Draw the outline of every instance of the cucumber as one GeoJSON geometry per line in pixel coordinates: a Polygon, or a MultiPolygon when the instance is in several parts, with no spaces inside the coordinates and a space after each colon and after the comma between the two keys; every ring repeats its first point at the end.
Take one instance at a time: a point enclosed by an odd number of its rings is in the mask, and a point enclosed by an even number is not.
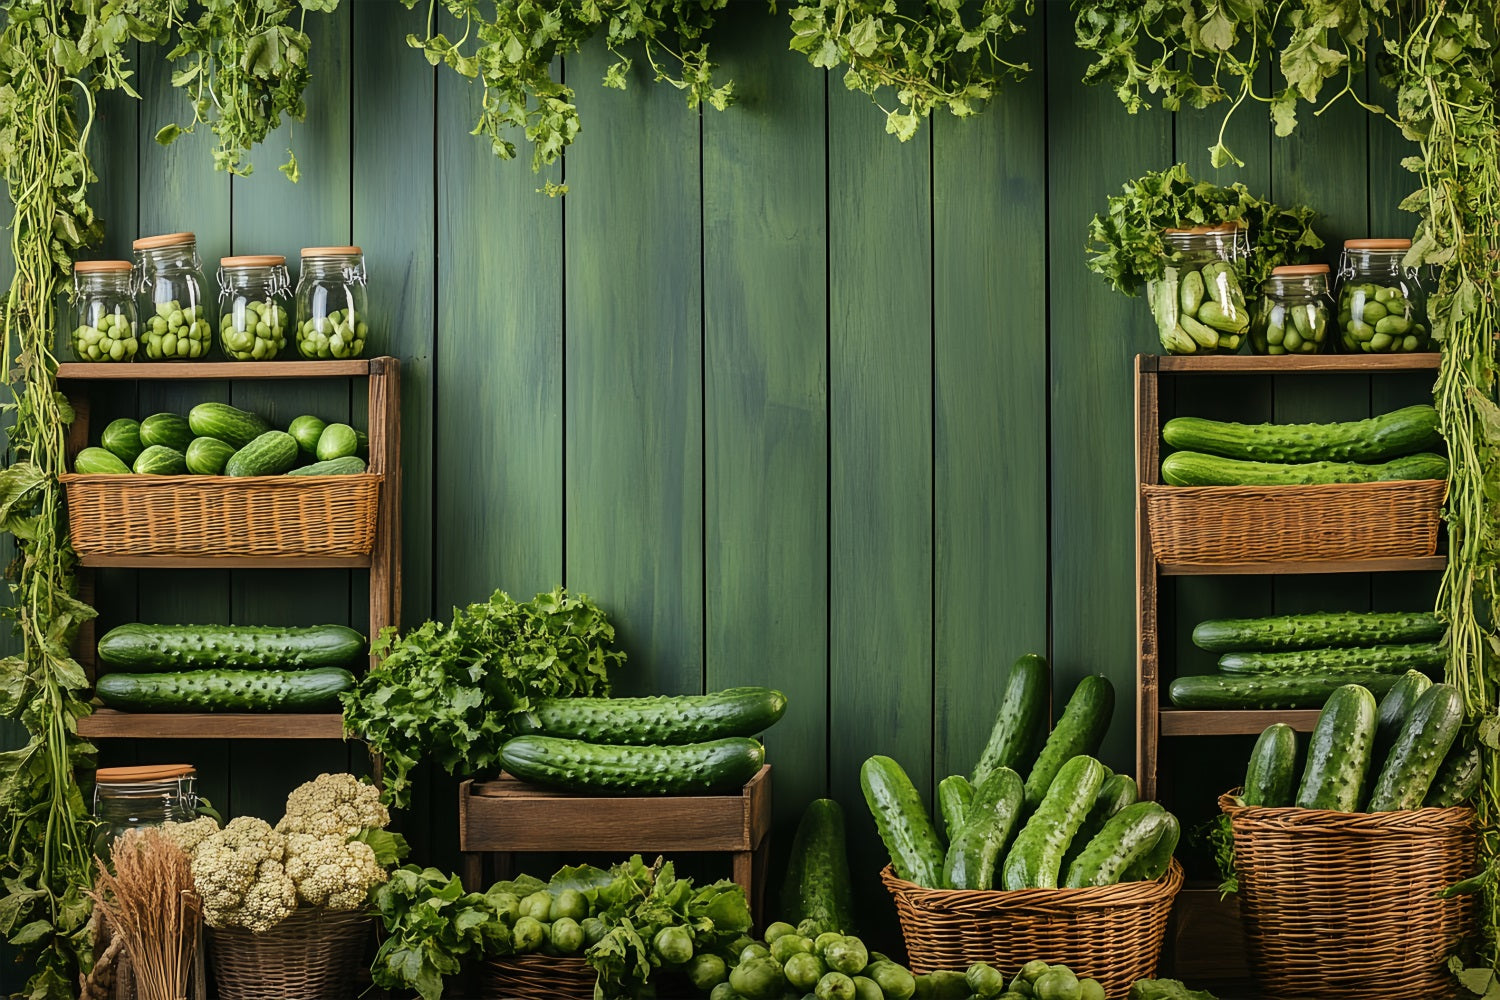
{"type": "Polygon", "coordinates": [[[1028,773],[1046,734],[1050,708],[1050,671],[1046,660],[1038,654],[1026,654],[1017,659],[1010,669],[1000,707],[985,748],[971,776],[971,784],[981,784],[989,773],[999,767],[1006,767],[1023,775],[1028,773]]]}
{"type": "Polygon", "coordinates": [[[128,466],[133,463],[145,446],[140,440],[140,425],[138,421],[128,418],[120,418],[110,422],[101,433],[100,445],[115,455],[128,466]]]}
{"type": "Polygon", "coordinates": [[[536,701],[531,712],[517,720],[518,732],[527,732],[603,744],[630,745],[682,745],[733,736],[753,736],[775,725],[786,711],[787,699],[781,692],[762,687],[740,687],[703,695],[620,698],[549,698],[536,701]]]}
{"type": "Polygon", "coordinates": [[[353,455],[347,457],[314,463],[288,471],[285,475],[294,476],[309,476],[344,475],[364,473],[367,469],[365,461],[353,455]]]}
{"type": "Polygon", "coordinates": [[[321,462],[356,455],[358,448],[358,441],[353,427],[343,423],[331,423],[326,425],[319,437],[315,449],[316,456],[321,462]]]}
{"type": "Polygon", "coordinates": [[[207,437],[197,437],[190,442],[185,453],[185,463],[189,472],[199,475],[217,475],[222,474],[229,459],[235,452],[235,447],[218,439],[207,437]]]}
{"type": "Polygon", "coordinates": [[[1296,802],[1297,807],[1348,812],[1356,811],[1374,737],[1376,718],[1376,699],[1369,690],[1357,684],[1344,684],[1330,694],[1310,737],[1306,764],[1296,802]]]}
{"type": "Polygon", "coordinates": [[[1429,451],[1441,446],[1437,412],[1431,404],[1417,404],[1359,421],[1315,424],[1244,424],[1181,416],[1167,421],[1162,430],[1163,440],[1176,450],[1202,452],[1238,459],[1282,463],[1327,461],[1344,462],[1378,462],[1417,452],[1429,451]]]}
{"type": "Polygon", "coordinates": [[[1218,662],[1219,671],[1227,674],[1266,675],[1360,673],[1403,674],[1410,670],[1439,671],[1446,665],[1447,647],[1440,643],[1416,643],[1412,644],[1376,646],[1365,648],[1331,648],[1295,650],[1280,652],[1223,653],[1218,662]]]}
{"type": "Polygon", "coordinates": [[[1088,843],[1067,870],[1064,886],[1071,888],[1112,885],[1118,883],[1129,868],[1144,858],[1156,844],[1166,829],[1166,810],[1156,803],[1147,801],[1134,803],[1117,812],[1088,843]]]}
{"type": "Polygon", "coordinates": [[[321,668],[307,671],[262,671],[206,670],[158,673],[110,673],[98,678],[94,692],[105,706],[124,711],[159,712],[309,712],[338,709],[338,695],[354,686],[354,676],[341,668],[321,668]]]}
{"type": "Polygon", "coordinates": [[[114,453],[102,447],[89,447],[81,450],[74,458],[73,471],[79,474],[129,474],[132,470],[114,453]]]}
{"type": "Polygon", "coordinates": [[[1450,807],[1462,805],[1469,801],[1478,789],[1482,779],[1482,771],[1478,744],[1466,746],[1459,741],[1455,741],[1434,780],[1423,803],[1424,807],[1450,807]]]}
{"type": "Polygon", "coordinates": [[[193,407],[188,414],[187,422],[193,435],[218,439],[240,449],[271,429],[269,422],[258,415],[221,402],[204,402],[193,407]]]}
{"type": "Polygon", "coordinates": [[[1105,779],[1095,800],[1064,855],[1062,871],[1066,872],[1071,864],[1089,843],[1103,828],[1110,818],[1127,806],[1134,804],[1139,798],[1138,786],[1130,775],[1112,774],[1105,779]]]}
{"type": "Polygon", "coordinates": [[[961,775],[950,775],[939,783],[937,795],[938,801],[938,813],[942,821],[944,839],[951,842],[962,827],[974,795],[974,789],[968,779],[961,775]]]}
{"type": "Polygon", "coordinates": [[[820,932],[854,933],[855,924],[852,882],[847,856],[845,823],[841,807],[832,799],[815,799],[804,810],[792,843],[789,867],[782,891],[782,912],[788,922],[800,925],[804,921],[812,921],[820,932]]]}
{"type": "Polygon", "coordinates": [[[186,419],[175,413],[164,412],[150,415],[140,422],[138,434],[143,449],[155,445],[166,447],[178,452],[184,451],[194,435],[186,419]]]}
{"type": "Polygon", "coordinates": [[[142,475],[181,475],[187,472],[185,457],[181,452],[163,445],[150,445],[144,449],[134,462],[132,472],[142,475]]]}
{"type": "Polygon", "coordinates": [[[357,660],[366,650],[365,637],[346,626],[278,627],[198,625],[158,625],[132,623],[114,627],[97,642],[97,659],[115,672],[144,672],[219,668],[228,669],[302,669],[345,666],[357,660]]]}
{"type": "Polygon", "coordinates": [[[863,794],[880,836],[890,855],[893,870],[898,877],[926,888],[941,888],[944,851],[920,796],[907,775],[897,762],[888,757],[877,755],[866,760],[861,768],[860,778],[863,794]]]}
{"type": "MultiPolygon", "coordinates": [[[[1372,762],[1385,762],[1405,723],[1417,701],[1433,684],[1425,674],[1411,669],[1382,697],[1378,705],[1376,735],[1371,754],[1372,762]]],[[[1377,775],[1373,767],[1366,775],[1365,789],[1360,801],[1368,802],[1372,784],[1377,775]]]]}
{"type": "Polygon", "coordinates": [[[1289,615],[1252,619],[1223,619],[1200,622],[1193,630],[1192,641],[1200,648],[1213,652],[1279,651],[1325,647],[1368,646],[1439,641],[1447,628],[1435,615],[1423,613],[1370,613],[1348,612],[1289,615]]]}
{"type": "Polygon", "coordinates": [[[300,415],[292,420],[286,431],[297,441],[301,453],[305,458],[316,459],[317,442],[326,426],[324,421],[314,415],[300,415]]]}
{"type": "Polygon", "coordinates": [[[1097,674],[1084,677],[1079,683],[1026,779],[1026,806],[1033,810],[1042,802],[1060,769],[1073,757],[1096,753],[1110,722],[1114,700],[1114,689],[1107,677],[1097,674]]]}
{"type": "Polygon", "coordinates": [[[571,791],[649,794],[698,794],[739,789],[764,766],[764,747],[754,739],[734,737],[681,746],[612,746],[538,735],[521,735],[507,741],[500,750],[501,768],[521,780],[571,791]]]}
{"type": "Polygon", "coordinates": [[[1056,888],[1064,853],[1090,809],[1104,780],[1105,768],[1091,756],[1078,755],[1071,758],[1061,767],[1043,799],[1015,839],[1005,859],[1003,870],[1003,887],[1007,890],[1030,888],[1056,888]]]}
{"type": "Polygon", "coordinates": [[[1391,748],[1372,790],[1367,811],[1374,812],[1417,809],[1421,807],[1439,770],[1458,735],[1463,719],[1463,701],[1457,689],[1444,683],[1433,685],[1419,697],[1406,719],[1400,734],[1391,748]]]}
{"type": "MultiPolygon", "coordinates": [[[[1182,708],[1317,708],[1322,706],[1331,693],[1350,682],[1349,675],[1310,674],[1304,676],[1282,675],[1193,675],[1174,679],[1169,686],[1169,699],[1174,706],[1182,708]]],[[[1378,696],[1385,694],[1400,678],[1389,674],[1369,674],[1359,676],[1359,683],[1378,696]]]]}
{"type": "Polygon", "coordinates": [[[1024,799],[1024,785],[1020,777],[1008,767],[994,769],[976,790],[967,817],[952,839],[944,859],[943,886],[954,889],[989,889],[993,886],[996,863],[1008,842],[1018,820],[1024,799]]]}
{"type": "Polygon", "coordinates": [[[1246,461],[1180,450],[1168,456],[1162,461],[1161,476],[1163,483],[1176,486],[1202,486],[1223,485],[1266,486],[1444,479],[1448,476],[1448,461],[1440,455],[1424,453],[1397,458],[1381,464],[1322,462],[1283,464],[1246,461]]]}
{"type": "Polygon", "coordinates": [[[1243,786],[1242,799],[1245,805],[1278,808],[1292,805],[1296,778],[1297,743],[1294,730],[1286,723],[1273,723],[1260,734],[1251,753],[1243,786]]]}
{"type": "Polygon", "coordinates": [[[236,451],[226,464],[224,474],[233,477],[268,476],[283,474],[290,470],[296,462],[298,451],[296,441],[287,433],[270,429],[236,451]]]}
{"type": "Polygon", "coordinates": [[[1155,881],[1167,872],[1180,839],[1181,830],[1179,821],[1172,813],[1167,812],[1165,826],[1159,838],[1151,850],[1130,865],[1121,877],[1121,882],[1144,881],[1155,881]]]}

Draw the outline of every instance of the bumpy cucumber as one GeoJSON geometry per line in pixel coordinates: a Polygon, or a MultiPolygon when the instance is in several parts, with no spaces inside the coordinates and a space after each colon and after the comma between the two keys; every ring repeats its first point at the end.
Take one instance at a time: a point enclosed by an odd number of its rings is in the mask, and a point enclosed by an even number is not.
{"type": "Polygon", "coordinates": [[[1324,462],[1289,464],[1246,461],[1187,451],[1177,451],[1166,457],[1161,466],[1162,482],[1176,486],[1200,486],[1223,485],[1258,486],[1377,482],[1413,480],[1446,479],[1448,472],[1448,461],[1442,455],[1426,453],[1407,456],[1379,464],[1324,462]]]}
{"type": "Polygon", "coordinates": [[[1418,670],[1409,670],[1379,701],[1377,709],[1377,724],[1375,741],[1371,753],[1372,767],[1367,771],[1364,790],[1361,801],[1368,802],[1370,792],[1380,766],[1386,759],[1401,732],[1406,720],[1417,701],[1432,685],[1432,680],[1418,670]]]}
{"type": "Polygon", "coordinates": [[[976,790],[967,817],[952,839],[945,857],[943,882],[946,887],[957,889],[990,889],[993,885],[996,864],[1018,821],[1024,799],[1024,786],[1019,776],[1008,767],[994,769],[976,790]]]}
{"type": "Polygon", "coordinates": [[[97,646],[98,659],[116,672],[209,669],[302,669],[348,665],[365,652],[365,636],[346,626],[278,627],[200,625],[158,625],[133,623],[117,626],[100,639],[97,646]]]}
{"type": "Polygon", "coordinates": [[[355,456],[348,456],[332,460],[315,462],[300,468],[293,469],[285,474],[291,476],[309,476],[346,475],[364,473],[367,469],[365,461],[355,456]]]}
{"type": "Polygon", "coordinates": [[[787,700],[782,692],[762,687],[739,687],[702,695],[619,698],[550,698],[537,701],[531,713],[517,721],[521,731],[605,744],[642,745],[679,745],[734,736],[753,736],[773,726],[786,712],[787,700]]]}
{"type": "MultiPolygon", "coordinates": [[[[1350,674],[1318,674],[1305,676],[1285,675],[1194,675],[1176,678],[1169,687],[1169,699],[1176,708],[1319,708],[1333,691],[1350,682],[1350,674]]],[[[1378,697],[1393,687],[1399,678],[1389,674],[1359,675],[1359,683],[1378,697]]]]}
{"type": "Polygon", "coordinates": [[[193,435],[214,438],[225,442],[236,448],[241,448],[271,429],[270,424],[261,416],[221,402],[205,402],[192,407],[186,421],[193,435]]]}
{"type": "Polygon", "coordinates": [[[1367,812],[1417,809],[1421,806],[1462,725],[1463,705],[1459,692],[1451,684],[1433,684],[1417,701],[1406,719],[1401,732],[1390,751],[1371,792],[1367,812]]]}
{"type": "Polygon", "coordinates": [[[1120,878],[1121,882],[1140,881],[1152,881],[1159,878],[1167,872],[1180,838],[1181,828],[1176,816],[1168,812],[1165,819],[1165,825],[1159,838],[1151,850],[1131,864],[1120,878]]]}
{"type": "Polygon", "coordinates": [[[1142,860],[1156,844],[1166,829],[1166,810],[1155,802],[1135,802],[1115,814],[1089,842],[1067,870],[1064,886],[1071,888],[1112,885],[1117,883],[1131,866],[1142,860]]]}
{"type": "Polygon", "coordinates": [[[1292,805],[1296,776],[1295,770],[1297,749],[1295,731],[1286,723],[1274,723],[1262,732],[1252,750],[1244,782],[1242,797],[1246,806],[1283,807],[1292,805]]]}
{"type": "Polygon", "coordinates": [[[500,750],[501,767],[519,779],[572,791],[596,791],[647,794],[697,794],[741,788],[764,765],[764,749],[756,740],[736,737],[683,746],[608,746],[546,736],[525,735],[510,739],[500,750]]]}
{"type": "Polygon", "coordinates": [[[348,671],[337,667],[300,671],[203,670],[165,673],[111,673],[98,678],[94,692],[107,707],[127,711],[176,712],[253,712],[257,711],[308,712],[337,708],[339,694],[353,687],[355,677],[348,671]]]}
{"type": "Polygon", "coordinates": [[[1007,767],[1023,775],[1028,774],[1046,732],[1050,708],[1050,670],[1046,660],[1038,654],[1024,654],[1012,665],[999,709],[986,746],[971,776],[971,784],[978,785],[997,767],[1007,767]]]}
{"type": "Polygon", "coordinates": [[[1055,777],[1066,763],[1074,757],[1096,753],[1110,723],[1114,701],[1114,688],[1106,676],[1096,674],[1084,677],[1079,683],[1026,779],[1026,805],[1034,810],[1048,793],[1055,777]]]}
{"type": "Polygon", "coordinates": [[[1431,404],[1418,404],[1359,421],[1314,424],[1242,424],[1192,417],[1171,418],[1163,427],[1163,440],[1175,449],[1205,452],[1235,458],[1280,463],[1326,461],[1349,462],[1375,462],[1434,448],[1441,443],[1436,410],[1431,404]]]}
{"type": "Polygon", "coordinates": [[[851,875],[847,858],[845,823],[841,807],[832,799],[815,799],[804,811],[793,841],[788,872],[782,893],[782,913],[785,919],[795,925],[807,919],[815,922],[822,932],[853,933],[855,925],[851,875]]]}
{"type": "Polygon", "coordinates": [[[1467,803],[1477,791],[1482,779],[1482,772],[1478,744],[1466,746],[1456,740],[1434,780],[1423,803],[1424,807],[1451,807],[1467,803]]]}
{"type": "Polygon", "coordinates": [[[1193,629],[1192,640],[1199,648],[1214,652],[1265,652],[1345,646],[1369,646],[1439,641],[1447,628],[1435,615],[1428,613],[1374,613],[1346,612],[1288,615],[1251,619],[1220,619],[1201,622],[1193,629]]]}
{"type": "Polygon", "coordinates": [[[891,758],[877,755],[865,760],[860,773],[863,794],[880,836],[890,854],[893,870],[898,877],[927,888],[941,888],[944,850],[918,792],[900,765],[891,758]]]}
{"type": "Polygon", "coordinates": [[[1401,674],[1409,670],[1440,671],[1447,661],[1447,648],[1440,643],[1417,643],[1411,644],[1377,646],[1365,648],[1334,648],[1308,649],[1279,652],[1257,652],[1225,653],[1218,661],[1219,671],[1228,674],[1282,675],[1343,672],[1401,674]]]}
{"type": "Polygon", "coordinates": [[[1105,779],[1091,808],[1065,853],[1062,870],[1066,872],[1071,864],[1089,843],[1103,828],[1106,822],[1122,809],[1135,803],[1139,796],[1138,786],[1130,775],[1112,774],[1105,779]]]}
{"type": "Polygon", "coordinates": [[[938,812],[943,824],[943,837],[951,843],[962,827],[974,796],[974,789],[968,779],[961,775],[950,775],[939,783],[937,796],[938,800],[938,812]]]}
{"type": "Polygon", "coordinates": [[[1356,811],[1374,737],[1377,710],[1375,698],[1368,689],[1356,684],[1347,684],[1340,687],[1329,696],[1311,735],[1302,782],[1296,801],[1297,807],[1351,812],[1356,811]]]}
{"type": "Polygon", "coordinates": [[[1092,806],[1104,779],[1105,767],[1090,756],[1079,755],[1071,758],[1059,770],[1042,800],[1019,833],[1006,856],[1003,868],[1003,887],[1008,890],[1028,888],[1057,888],[1059,872],[1066,849],[1092,806]]]}

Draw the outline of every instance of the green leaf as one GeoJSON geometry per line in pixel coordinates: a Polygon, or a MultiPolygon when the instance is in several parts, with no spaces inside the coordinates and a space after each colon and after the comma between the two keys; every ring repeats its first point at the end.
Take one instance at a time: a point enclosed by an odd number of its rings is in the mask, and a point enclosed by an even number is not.
{"type": "Polygon", "coordinates": [[[53,932],[53,925],[49,919],[36,919],[24,925],[7,939],[8,943],[13,946],[19,947],[37,943],[53,932]]]}

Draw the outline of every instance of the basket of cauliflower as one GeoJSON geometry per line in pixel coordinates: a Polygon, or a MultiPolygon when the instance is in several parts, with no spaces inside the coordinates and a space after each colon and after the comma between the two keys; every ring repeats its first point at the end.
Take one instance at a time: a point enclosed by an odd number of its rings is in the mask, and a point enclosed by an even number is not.
{"type": "Polygon", "coordinates": [[[373,915],[368,906],[371,891],[385,882],[405,843],[383,830],[391,818],[379,799],[379,789],[348,774],[323,774],[295,789],[288,797],[285,814],[275,827],[257,817],[237,817],[223,827],[206,817],[164,828],[190,855],[194,886],[203,902],[210,960],[220,1000],[349,1000],[354,996],[357,972],[364,966],[366,946],[373,943],[373,915]]]}

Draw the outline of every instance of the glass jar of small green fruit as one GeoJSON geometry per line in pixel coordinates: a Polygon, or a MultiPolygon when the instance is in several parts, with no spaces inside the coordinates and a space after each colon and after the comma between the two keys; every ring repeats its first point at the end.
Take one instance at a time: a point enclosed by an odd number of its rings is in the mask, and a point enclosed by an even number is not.
{"type": "Polygon", "coordinates": [[[211,353],[214,308],[198,253],[195,234],[186,232],[147,237],[134,241],[138,306],[141,323],[139,359],[151,361],[203,360],[211,353]]]}
{"type": "Polygon", "coordinates": [[[1250,312],[1233,263],[1243,254],[1243,231],[1237,222],[1210,226],[1164,230],[1168,258],[1163,276],[1148,283],[1147,296],[1163,348],[1171,354],[1204,354],[1238,352],[1250,327],[1250,312]]]}
{"type": "Polygon", "coordinates": [[[295,296],[296,318],[296,341],[299,354],[306,359],[353,359],[363,356],[368,334],[366,269],[361,248],[354,246],[304,248],[301,252],[301,268],[295,296]]]}
{"type": "Polygon", "coordinates": [[[1408,353],[1430,351],[1432,346],[1426,315],[1426,295],[1418,268],[1404,266],[1404,258],[1411,247],[1410,239],[1361,239],[1346,241],[1340,262],[1337,320],[1342,348],[1349,353],[1408,353]]]}
{"type": "Polygon", "coordinates": [[[284,351],[289,323],[291,288],[284,255],[252,255],[221,258],[219,271],[220,347],[228,358],[239,361],[271,361],[284,351]]]}
{"type": "Polygon", "coordinates": [[[74,278],[70,303],[72,353],[79,362],[127,362],[135,360],[139,348],[138,327],[134,282],[134,269],[131,261],[80,261],[73,264],[74,278]]]}
{"type": "Polygon", "coordinates": [[[1261,287],[1261,296],[1253,316],[1249,335],[1252,352],[1259,355],[1318,354],[1327,346],[1333,304],[1329,289],[1329,266],[1322,264],[1277,266],[1261,287]]]}

